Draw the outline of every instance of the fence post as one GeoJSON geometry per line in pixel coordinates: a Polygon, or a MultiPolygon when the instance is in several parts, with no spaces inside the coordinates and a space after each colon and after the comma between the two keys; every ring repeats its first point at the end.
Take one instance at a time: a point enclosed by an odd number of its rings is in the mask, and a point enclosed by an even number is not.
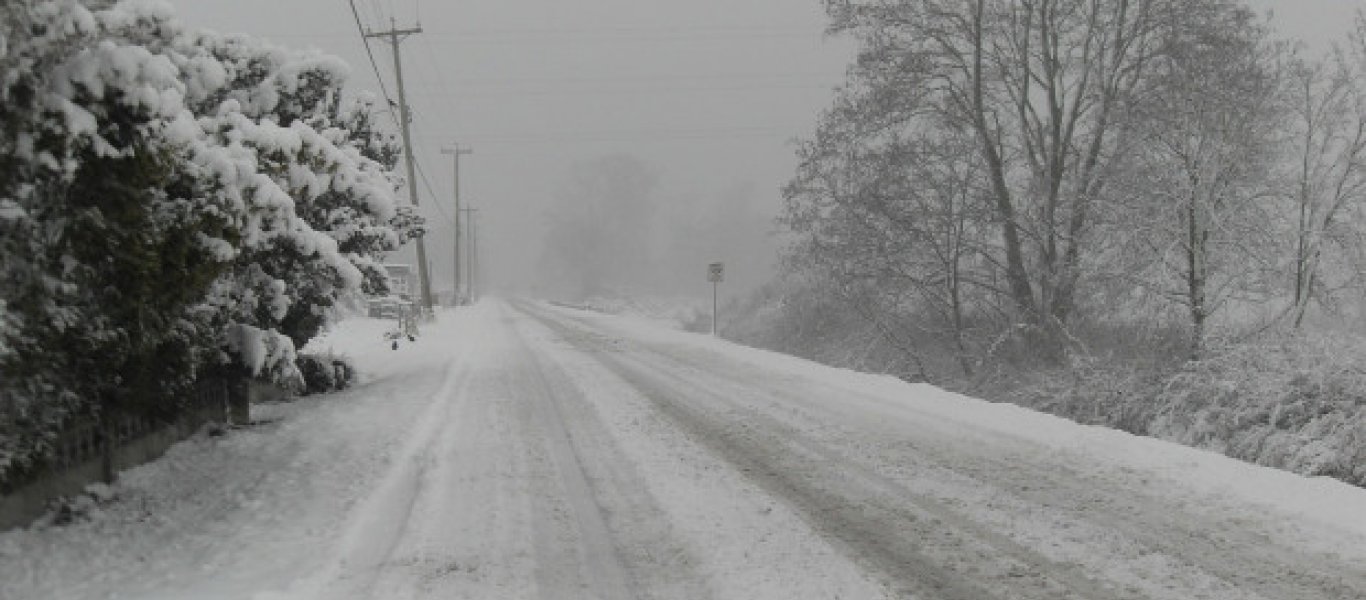
{"type": "Polygon", "coordinates": [[[115,424],[112,409],[107,406],[101,408],[98,428],[100,441],[101,465],[101,476],[103,483],[112,484],[115,478],[114,461],[115,443],[114,436],[115,424]]]}
{"type": "Polygon", "coordinates": [[[250,377],[235,377],[227,381],[228,422],[232,425],[245,426],[250,424],[250,377]]]}

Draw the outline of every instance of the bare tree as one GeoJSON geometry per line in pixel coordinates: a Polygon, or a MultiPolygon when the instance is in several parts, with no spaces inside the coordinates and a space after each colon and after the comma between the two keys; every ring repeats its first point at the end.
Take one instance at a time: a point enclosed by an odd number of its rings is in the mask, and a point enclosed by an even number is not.
{"type": "Polygon", "coordinates": [[[1329,62],[1298,61],[1291,74],[1293,160],[1293,184],[1288,191],[1294,213],[1291,312],[1294,327],[1301,327],[1312,301],[1330,299],[1335,291],[1359,283],[1363,244],[1358,226],[1362,223],[1363,197],[1366,193],[1366,84],[1361,83],[1366,67],[1366,22],[1360,20],[1346,47],[1339,47],[1329,62]],[[1337,268],[1325,269],[1326,262],[1337,268]]]}
{"type": "Polygon", "coordinates": [[[1186,26],[1171,33],[1162,59],[1154,64],[1153,92],[1141,99],[1136,109],[1145,125],[1134,150],[1134,166],[1129,170],[1130,218],[1119,221],[1130,228],[1128,256],[1135,282],[1162,298],[1182,305],[1188,313],[1191,330],[1190,357],[1200,359],[1210,317],[1233,300],[1266,300],[1279,247],[1274,226],[1275,167],[1284,106],[1277,47],[1248,10],[1188,11],[1186,26]]]}
{"type": "Polygon", "coordinates": [[[998,239],[996,249],[1007,290],[1018,314],[1040,334],[1041,349],[1061,358],[1061,329],[1075,308],[1096,215],[1104,209],[1107,180],[1123,153],[1130,122],[1124,112],[1148,81],[1148,65],[1163,48],[1164,33],[1191,3],[1166,0],[1024,0],[1017,2],[942,0],[831,0],[826,3],[836,30],[854,32],[866,44],[858,63],[872,87],[898,90],[936,118],[974,134],[974,150],[983,166],[998,239]]]}
{"type": "Polygon", "coordinates": [[[877,321],[886,333],[911,327],[923,337],[928,336],[950,344],[963,374],[971,376],[974,352],[968,339],[973,320],[989,302],[1005,293],[992,282],[993,265],[988,254],[988,214],[980,181],[983,172],[971,148],[971,133],[917,129],[872,139],[839,137],[830,133],[840,122],[826,120],[816,141],[804,145],[798,176],[786,189],[787,209],[782,221],[801,236],[795,253],[837,281],[841,289],[861,291],[844,294],[862,303],[869,320],[877,321]]]}

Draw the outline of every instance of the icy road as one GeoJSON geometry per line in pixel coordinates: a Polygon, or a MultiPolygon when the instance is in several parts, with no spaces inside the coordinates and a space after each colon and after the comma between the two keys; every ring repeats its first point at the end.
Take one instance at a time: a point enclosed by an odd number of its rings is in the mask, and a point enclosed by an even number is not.
{"type": "Polygon", "coordinates": [[[350,320],[322,345],[353,355],[368,376],[362,386],[342,394],[258,409],[267,422],[220,438],[200,437],[177,446],[162,461],[125,473],[112,499],[75,524],[0,533],[0,598],[483,599],[1020,599],[1321,600],[1366,598],[1366,490],[1238,463],[1215,455],[978,401],[889,378],[846,372],[636,321],[532,303],[492,301],[443,316],[416,342],[392,351],[379,339],[384,323],[350,320]]]}

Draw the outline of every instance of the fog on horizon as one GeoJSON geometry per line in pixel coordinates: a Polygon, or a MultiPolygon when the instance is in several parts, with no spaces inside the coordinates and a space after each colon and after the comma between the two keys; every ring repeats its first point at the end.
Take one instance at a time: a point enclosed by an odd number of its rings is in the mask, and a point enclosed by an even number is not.
{"type": "MultiPolygon", "coordinates": [[[[401,46],[406,88],[414,115],[413,129],[421,213],[428,218],[427,250],[435,289],[449,289],[452,278],[452,163],[440,150],[458,143],[474,152],[460,158],[461,204],[478,209],[480,286],[566,299],[588,293],[630,293],[702,297],[710,293],[705,265],[722,260],[728,267],[722,297],[739,296],[773,279],[782,243],[773,220],[781,206],[781,188],[795,170],[794,141],[810,134],[854,54],[850,42],[826,36],[823,3],[817,0],[699,0],[682,4],[632,0],[424,2],[420,0],[355,0],[361,27],[376,30],[420,24],[422,33],[406,37],[401,46]]],[[[180,17],[191,26],[250,34],[289,47],[313,47],[346,60],[352,67],[351,90],[381,91],[348,3],[325,0],[173,0],[180,17]]],[[[1346,31],[1360,2],[1341,0],[1251,0],[1254,10],[1272,12],[1284,33],[1317,48],[1346,31]]],[[[370,40],[384,88],[396,99],[392,55],[385,40],[370,40]]],[[[412,244],[391,260],[414,262],[412,244]]]]}

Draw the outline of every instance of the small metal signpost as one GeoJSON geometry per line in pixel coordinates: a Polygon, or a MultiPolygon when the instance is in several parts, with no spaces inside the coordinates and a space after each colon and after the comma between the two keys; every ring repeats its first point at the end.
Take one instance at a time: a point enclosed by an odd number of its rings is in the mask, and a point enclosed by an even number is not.
{"type": "Polygon", "coordinates": [[[719,282],[724,281],[724,264],[720,262],[709,263],[708,280],[713,283],[713,307],[712,330],[712,335],[715,336],[717,331],[717,291],[719,282]]]}

